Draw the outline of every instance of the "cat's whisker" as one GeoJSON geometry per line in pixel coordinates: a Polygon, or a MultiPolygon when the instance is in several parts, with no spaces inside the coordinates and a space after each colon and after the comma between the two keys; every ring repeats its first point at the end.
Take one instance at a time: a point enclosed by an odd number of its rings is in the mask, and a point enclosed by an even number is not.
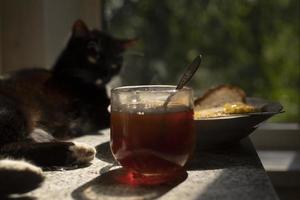
{"type": "Polygon", "coordinates": [[[126,52],[126,56],[129,56],[127,55],[132,56],[136,56],[145,57],[145,54],[142,52],[129,50],[126,52]]]}

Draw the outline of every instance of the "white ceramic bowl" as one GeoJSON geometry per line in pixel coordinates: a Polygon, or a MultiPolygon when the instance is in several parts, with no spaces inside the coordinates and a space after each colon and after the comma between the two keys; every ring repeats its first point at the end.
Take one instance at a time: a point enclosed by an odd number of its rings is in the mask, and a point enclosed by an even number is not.
{"type": "Polygon", "coordinates": [[[247,98],[246,102],[259,108],[260,108],[261,112],[244,114],[234,115],[227,117],[223,117],[211,118],[199,120],[195,120],[197,137],[197,148],[203,149],[216,148],[222,148],[228,146],[237,142],[251,134],[260,124],[276,114],[282,113],[283,108],[281,104],[277,102],[272,102],[265,100],[257,98],[247,98]]]}

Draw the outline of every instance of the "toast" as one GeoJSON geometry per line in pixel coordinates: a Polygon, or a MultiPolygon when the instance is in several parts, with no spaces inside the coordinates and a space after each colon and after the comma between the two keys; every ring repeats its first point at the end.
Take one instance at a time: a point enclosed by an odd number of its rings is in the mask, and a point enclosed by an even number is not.
{"type": "Polygon", "coordinates": [[[215,117],[227,116],[231,114],[247,113],[256,111],[256,107],[246,104],[245,100],[246,98],[246,94],[241,88],[231,85],[220,85],[205,92],[203,96],[198,98],[194,102],[195,107],[195,111],[194,118],[197,119],[215,117]]]}
{"type": "Polygon", "coordinates": [[[216,107],[222,106],[226,103],[245,102],[246,94],[241,88],[231,85],[221,85],[214,88],[209,89],[208,91],[204,93],[204,95],[196,99],[194,103],[198,108],[202,109],[216,107]]]}

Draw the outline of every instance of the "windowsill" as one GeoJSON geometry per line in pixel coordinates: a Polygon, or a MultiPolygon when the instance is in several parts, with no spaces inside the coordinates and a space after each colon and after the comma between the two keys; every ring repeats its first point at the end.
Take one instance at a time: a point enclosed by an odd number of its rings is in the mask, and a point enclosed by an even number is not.
{"type": "MultiPolygon", "coordinates": [[[[291,188],[295,187],[297,188],[300,186],[298,180],[300,176],[300,123],[266,123],[259,128],[251,135],[251,139],[256,149],[261,161],[271,180],[276,189],[278,187],[291,188]]],[[[290,195],[290,192],[287,193],[290,195]]]]}
{"type": "Polygon", "coordinates": [[[250,137],[254,145],[257,150],[300,150],[300,124],[298,123],[266,123],[260,126],[250,137]]]}
{"type": "Polygon", "coordinates": [[[274,130],[278,131],[279,130],[284,131],[288,130],[291,131],[289,130],[295,131],[300,130],[300,123],[273,123],[269,122],[271,123],[267,123],[260,125],[262,126],[257,129],[260,130],[274,130]]]}

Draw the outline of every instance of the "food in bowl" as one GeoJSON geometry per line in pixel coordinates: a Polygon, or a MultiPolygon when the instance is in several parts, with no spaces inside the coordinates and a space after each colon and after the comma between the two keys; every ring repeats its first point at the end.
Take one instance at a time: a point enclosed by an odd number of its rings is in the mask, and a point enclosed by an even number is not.
{"type": "Polygon", "coordinates": [[[197,148],[204,149],[224,148],[236,143],[248,136],[260,126],[260,124],[275,115],[284,112],[282,105],[278,102],[271,101],[254,97],[247,97],[244,91],[238,87],[229,85],[221,85],[206,92],[203,96],[198,98],[195,101],[194,116],[194,122],[196,127],[197,139],[197,148]]]}
{"type": "Polygon", "coordinates": [[[229,116],[235,114],[240,114],[258,112],[261,110],[253,105],[246,103],[246,93],[240,88],[236,86],[228,85],[220,85],[220,86],[213,88],[209,90],[202,96],[196,99],[194,103],[195,104],[194,113],[194,119],[197,120],[208,118],[223,117],[229,116]]]}

